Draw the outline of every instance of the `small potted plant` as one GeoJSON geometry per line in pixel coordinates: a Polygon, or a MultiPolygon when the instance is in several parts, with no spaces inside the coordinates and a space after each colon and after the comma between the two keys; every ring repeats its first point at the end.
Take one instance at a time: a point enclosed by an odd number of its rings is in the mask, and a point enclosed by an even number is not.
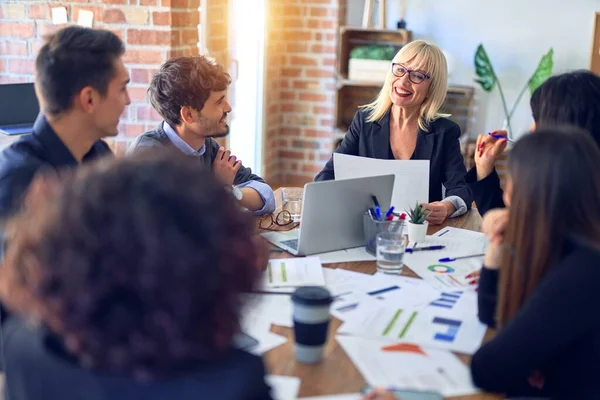
{"type": "Polygon", "coordinates": [[[408,230],[408,236],[410,242],[423,242],[426,236],[428,225],[428,221],[426,220],[430,213],[426,209],[425,207],[421,205],[417,202],[414,208],[410,208],[408,211],[409,221],[407,222],[408,230]]]}

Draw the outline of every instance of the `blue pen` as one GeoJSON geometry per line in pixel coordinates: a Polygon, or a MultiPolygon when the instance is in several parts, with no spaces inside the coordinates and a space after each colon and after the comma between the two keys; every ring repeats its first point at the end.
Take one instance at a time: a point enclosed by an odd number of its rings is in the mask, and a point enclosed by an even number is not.
{"type": "Polygon", "coordinates": [[[509,139],[506,137],[502,135],[496,134],[491,133],[493,132],[488,132],[488,135],[494,138],[499,139],[506,139],[508,142],[515,143],[513,140],[509,139]]]}
{"type": "Polygon", "coordinates": [[[440,262],[450,262],[455,261],[461,259],[471,258],[476,257],[482,257],[486,255],[484,254],[472,254],[474,255],[469,255],[465,256],[450,258],[452,257],[441,258],[437,261],[440,262]]]}
{"type": "Polygon", "coordinates": [[[443,245],[432,245],[434,246],[430,246],[413,249],[413,248],[406,249],[406,253],[410,253],[422,251],[433,250],[440,250],[445,248],[445,246],[443,245]]]}
{"type": "Polygon", "coordinates": [[[376,215],[376,219],[379,220],[381,219],[381,213],[379,204],[377,199],[375,195],[372,195],[371,197],[373,202],[376,215]]]}
{"type": "Polygon", "coordinates": [[[392,215],[394,210],[394,206],[393,206],[391,207],[390,207],[385,216],[386,220],[392,215]]]}

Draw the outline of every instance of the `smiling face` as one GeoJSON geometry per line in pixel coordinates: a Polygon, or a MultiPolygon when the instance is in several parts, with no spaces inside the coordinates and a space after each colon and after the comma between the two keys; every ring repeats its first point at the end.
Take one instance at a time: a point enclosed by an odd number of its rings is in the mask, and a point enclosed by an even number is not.
{"type": "Polygon", "coordinates": [[[425,70],[420,64],[414,60],[402,63],[392,63],[392,75],[390,99],[394,105],[404,108],[420,108],[427,98],[431,84],[431,77],[430,72],[425,70]]]}

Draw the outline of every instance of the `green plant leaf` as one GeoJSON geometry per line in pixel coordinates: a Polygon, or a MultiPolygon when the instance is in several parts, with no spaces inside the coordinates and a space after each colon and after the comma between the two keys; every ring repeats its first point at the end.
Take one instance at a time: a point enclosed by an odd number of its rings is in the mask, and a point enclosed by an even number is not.
{"type": "Polygon", "coordinates": [[[479,44],[474,59],[475,71],[479,79],[475,79],[481,86],[486,92],[491,92],[497,82],[497,77],[494,71],[493,67],[485,50],[482,44],[479,44]]]}
{"type": "Polygon", "coordinates": [[[545,55],[543,55],[535,71],[529,81],[529,89],[531,94],[547,79],[551,76],[553,68],[553,56],[554,52],[552,47],[545,55]]]}

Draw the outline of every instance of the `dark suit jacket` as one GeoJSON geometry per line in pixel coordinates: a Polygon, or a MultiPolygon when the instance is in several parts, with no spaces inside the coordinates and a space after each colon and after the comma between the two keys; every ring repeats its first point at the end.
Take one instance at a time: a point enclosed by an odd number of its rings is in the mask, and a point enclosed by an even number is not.
{"type": "MultiPolygon", "coordinates": [[[[156,128],[141,135],[134,140],[128,149],[128,153],[133,153],[143,151],[150,151],[163,148],[169,148],[176,149],[167,135],[163,128],[163,121],[156,128]]],[[[207,168],[212,171],[214,161],[220,146],[213,138],[205,138],[205,144],[206,150],[202,156],[198,157],[201,163],[207,168]]],[[[243,166],[241,166],[237,172],[233,184],[238,185],[250,181],[257,181],[262,183],[266,183],[261,177],[253,173],[251,169],[243,166]]]]}
{"type": "Polygon", "coordinates": [[[265,370],[261,358],[233,348],[216,361],[204,364],[168,379],[151,382],[139,382],[125,375],[87,370],[81,367],[69,357],[61,354],[60,346],[55,338],[41,330],[29,328],[12,316],[4,328],[4,338],[6,345],[4,352],[5,362],[5,387],[6,399],[15,400],[80,400],[159,400],[172,399],[185,400],[208,399],[239,400],[271,400],[269,386],[264,382],[265,370]]]}
{"type": "MultiPolygon", "coordinates": [[[[466,172],[459,142],[460,129],[457,124],[446,118],[438,118],[429,125],[429,133],[419,129],[415,150],[410,160],[430,160],[429,202],[442,201],[442,184],[446,189],[445,197],[456,195],[464,200],[469,209],[472,201],[470,192],[464,179],[466,172]]],[[[368,112],[364,110],[358,110],[344,139],[335,152],[340,153],[380,159],[393,159],[390,144],[390,132],[389,128],[390,116],[390,111],[380,120],[373,122],[366,122],[368,112]]],[[[324,168],[316,177],[315,181],[330,180],[335,178],[334,173],[333,156],[327,163],[324,168]]]]}
{"type": "MultiPolygon", "coordinates": [[[[0,218],[7,217],[20,207],[23,197],[34,177],[39,171],[48,170],[58,171],[64,168],[78,167],[78,163],[65,145],[47,122],[44,116],[40,114],[34,123],[33,132],[20,138],[0,153],[0,218]]],[[[99,139],[81,161],[85,163],[106,156],[112,156],[112,152],[105,142],[99,139]]]]}
{"type": "Polygon", "coordinates": [[[496,170],[494,169],[490,175],[479,181],[477,179],[476,167],[473,167],[466,175],[465,179],[471,192],[477,208],[482,217],[488,210],[496,208],[504,208],[505,206],[503,199],[503,191],[500,184],[500,180],[496,170]]]}

